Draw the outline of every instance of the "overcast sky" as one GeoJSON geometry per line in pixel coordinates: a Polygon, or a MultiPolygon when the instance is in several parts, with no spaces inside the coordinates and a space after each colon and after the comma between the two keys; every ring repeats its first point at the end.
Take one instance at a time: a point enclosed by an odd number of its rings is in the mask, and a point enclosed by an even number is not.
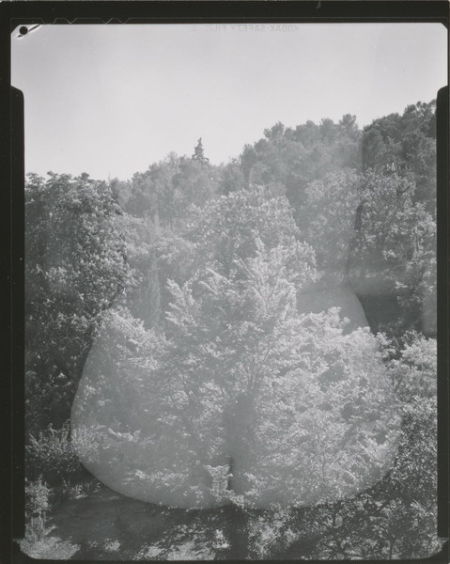
{"type": "Polygon", "coordinates": [[[97,178],[118,177],[124,179],[165,157],[170,151],[191,156],[198,137],[202,136],[206,154],[213,163],[219,163],[239,154],[244,144],[254,142],[263,135],[263,130],[279,121],[290,127],[311,120],[317,122],[326,117],[338,120],[346,113],[355,114],[360,127],[388,113],[402,112],[406,105],[435,98],[437,90],[446,84],[446,29],[440,24],[291,24],[275,29],[270,25],[244,26],[230,25],[178,25],[44,26],[20,39],[12,38],[12,83],[25,94],[26,148],[26,170],[44,174],[49,170],[77,174],[85,171],[97,178]]]}

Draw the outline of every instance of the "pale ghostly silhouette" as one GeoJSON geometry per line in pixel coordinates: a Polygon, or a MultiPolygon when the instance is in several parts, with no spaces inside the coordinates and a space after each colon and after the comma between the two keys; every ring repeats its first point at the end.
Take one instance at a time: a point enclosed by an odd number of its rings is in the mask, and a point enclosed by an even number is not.
{"type": "MultiPolygon", "coordinates": [[[[320,368],[302,369],[303,376],[296,381],[295,370],[286,375],[280,371],[273,382],[267,377],[255,398],[238,392],[231,403],[224,402],[211,390],[203,389],[191,403],[180,403],[174,412],[173,402],[177,400],[177,389],[155,372],[152,362],[136,362],[132,354],[121,358],[114,353],[121,346],[120,319],[113,307],[92,346],[72,409],[72,429],[80,460],[99,480],[120,493],[140,500],[186,508],[218,506],[232,501],[259,507],[268,507],[275,503],[283,506],[312,504],[352,495],[374,484],[389,467],[395,454],[400,421],[395,409],[394,395],[362,307],[356,295],[345,282],[345,252],[322,264],[321,282],[301,288],[296,297],[297,314],[320,314],[334,308],[334,315],[345,321],[343,330],[338,328],[327,333],[329,358],[339,357],[331,369],[320,372],[320,368]],[[355,398],[354,405],[326,406],[326,386],[340,386],[347,396],[355,398]],[[310,416],[307,408],[308,396],[322,399],[323,420],[319,423],[310,416]],[[345,410],[357,415],[359,425],[349,424],[345,410]],[[171,417],[180,424],[168,424],[171,417]]],[[[354,219],[350,213],[343,220],[346,240],[339,242],[341,249],[349,249],[354,219]]],[[[309,358],[305,347],[305,356],[312,367],[322,359],[309,358]]],[[[312,324],[323,318],[312,316],[312,324]]]]}

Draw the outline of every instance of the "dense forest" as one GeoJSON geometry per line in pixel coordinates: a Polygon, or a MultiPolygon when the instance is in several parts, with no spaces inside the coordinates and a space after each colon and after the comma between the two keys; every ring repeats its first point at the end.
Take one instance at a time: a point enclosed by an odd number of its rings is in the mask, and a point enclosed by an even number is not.
{"type": "Polygon", "coordinates": [[[190,157],[171,154],[126,181],[103,181],[49,172],[45,178],[29,173],[26,185],[26,533],[21,550],[41,558],[193,559],[381,559],[426,557],[439,549],[436,527],[436,146],[435,103],[418,103],[359,128],[353,115],[290,127],[277,123],[226,165],[210,164],[206,146],[199,138],[190,157]],[[140,475],[139,458],[146,449],[159,460],[152,484],[162,495],[158,510],[182,521],[156,535],[149,529],[132,541],[110,535],[89,544],[62,530],[58,518],[64,506],[99,494],[103,487],[80,463],[78,454],[90,452],[95,467],[99,438],[73,433],[74,424],[95,416],[120,447],[108,446],[116,470],[123,466],[123,452],[133,459],[134,485],[140,475]],[[187,447],[194,438],[220,461],[209,468],[213,485],[208,491],[189,486],[188,469],[199,463],[187,447]],[[175,442],[182,458],[172,465],[167,449],[150,446],[152,427],[143,420],[146,411],[175,442]],[[226,443],[238,444],[234,470],[219,458],[226,443]],[[183,400],[198,417],[184,422],[183,400]],[[83,374],[96,384],[77,392],[83,374]],[[322,290],[318,307],[308,303],[322,290]],[[282,476],[283,492],[279,493],[275,476],[282,476]],[[387,443],[396,444],[391,457],[386,454],[387,443]],[[176,504],[177,491],[187,501],[176,504]]]}

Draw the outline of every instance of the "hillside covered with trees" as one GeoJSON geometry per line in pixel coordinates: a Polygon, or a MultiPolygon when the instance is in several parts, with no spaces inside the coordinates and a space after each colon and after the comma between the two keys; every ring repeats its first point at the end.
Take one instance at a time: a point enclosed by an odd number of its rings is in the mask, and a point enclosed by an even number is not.
{"type": "Polygon", "coordinates": [[[436,532],[436,140],[435,103],[417,103],[359,129],[354,116],[288,127],[278,122],[227,164],[213,166],[207,158],[207,142],[194,140],[192,157],[172,154],[125,181],[50,173],[44,178],[30,173],[26,187],[26,418],[27,531],[21,550],[43,558],[114,559],[265,559],[379,559],[427,557],[440,548],[436,532]],[[62,525],[64,507],[102,494],[102,485],[93,475],[122,494],[147,502],[170,523],[156,536],[144,531],[138,536],[106,534],[102,542],[81,540],[62,525]]]}

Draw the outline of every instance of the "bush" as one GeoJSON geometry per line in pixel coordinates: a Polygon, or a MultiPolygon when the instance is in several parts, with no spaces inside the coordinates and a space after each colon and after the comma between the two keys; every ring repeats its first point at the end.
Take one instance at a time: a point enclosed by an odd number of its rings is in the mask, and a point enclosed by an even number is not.
{"type": "Polygon", "coordinates": [[[42,475],[48,483],[52,485],[61,485],[63,482],[74,481],[83,476],[84,472],[70,438],[70,428],[68,424],[57,430],[50,424],[46,430],[39,433],[38,438],[30,434],[29,442],[26,446],[26,470],[27,476],[31,479],[36,479],[42,475]]]}
{"type": "Polygon", "coordinates": [[[20,547],[23,552],[32,558],[43,559],[69,559],[78,551],[79,547],[49,534],[56,528],[49,524],[47,518],[47,513],[50,508],[49,500],[50,490],[45,482],[41,478],[32,482],[27,482],[25,490],[26,496],[26,503],[25,507],[26,517],[25,537],[20,542],[20,547]]]}
{"type": "Polygon", "coordinates": [[[26,498],[25,511],[26,519],[30,520],[36,517],[44,517],[49,508],[49,499],[50,491],[46,483],[40,478],[33,482],[26,481],[25,492],[26,498]]]}

